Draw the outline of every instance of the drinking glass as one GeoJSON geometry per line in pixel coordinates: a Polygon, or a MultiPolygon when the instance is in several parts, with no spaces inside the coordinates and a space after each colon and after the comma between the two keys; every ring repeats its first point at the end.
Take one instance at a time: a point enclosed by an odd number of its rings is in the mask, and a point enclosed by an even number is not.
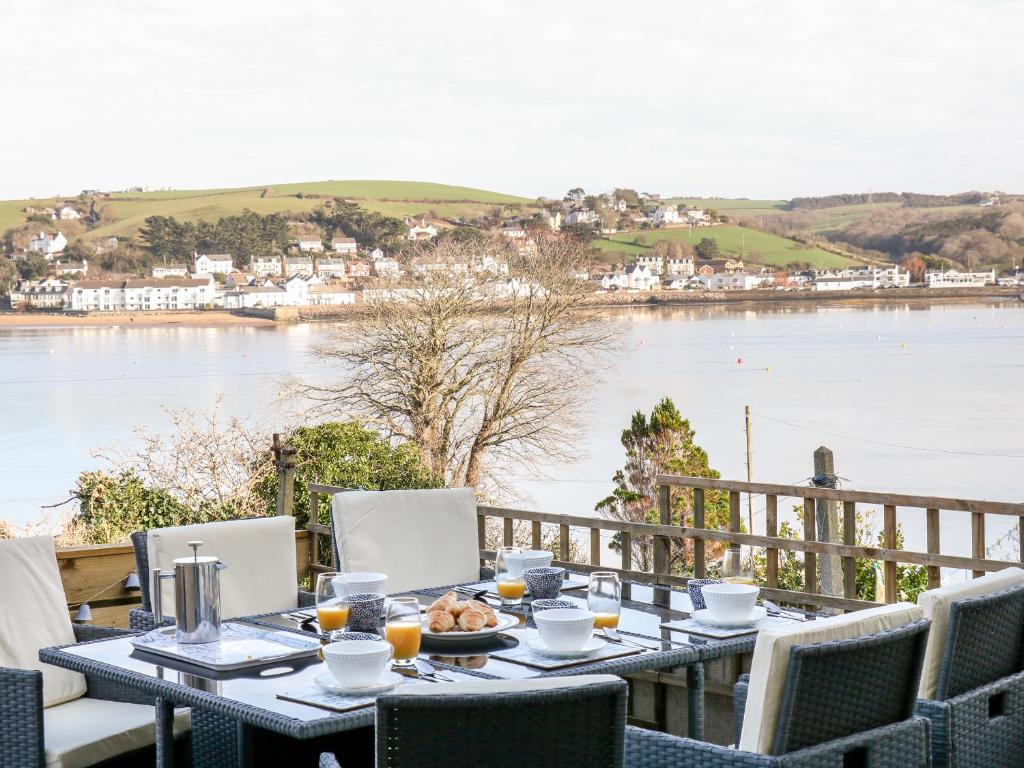
{"type": "Polygon", "coordinates": [[[589,579],[587,603],[589,610],[595,614],[594,629],[600,629],[617,627],[621,610],[621,585],[618,575],[613,572],[602,572],[598,571],[592,573],[589,579]]]}
{"type": "Polygon", "coordinates": [[[495,576],[496,588],[502,605],[511,606],[521,605],[526,587],[522,572],[525,565],[522,547],[512,546],[500,546],[496,552],[495,567],[495,576]]]}
{"type": "Polygon", "coordinates": [[[754,584],[754,566],[753,551],[751,547],[744,545],[733,545],[726,550],[723,557],[722,572],[722,580],[727,583],[754,584]]]}
{"type": "Polygon", "coordinates": [[[316,585],[316,600],[317,620],[322,634],[328,634],[333,631],[342,629],[346,626],[349,616],[349,605],[345,592],[345,586],[343,582],[342,573],[334,572],[318,574],[316,585]]]}
{"type": "Polygon", "coordinates": [[[421,618],[419,601],[414,597],[391,598],[387,611],[385,626],[385,638],[394,648],[394,665],[404,667],[412,667],[420,649],[421,639],[421,618]]]}

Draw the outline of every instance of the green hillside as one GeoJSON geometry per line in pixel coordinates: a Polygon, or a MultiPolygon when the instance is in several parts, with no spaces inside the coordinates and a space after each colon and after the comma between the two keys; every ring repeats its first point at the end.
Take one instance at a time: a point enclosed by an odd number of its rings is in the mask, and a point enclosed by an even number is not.
{"type": "Polygon", "coordinates": [[[592,241],[592,245],[610,254],[620,253],[632,256],[650,251],[657,242],[679,240],[693,247],[704,237],[716,240],[723,256],[739,256],[750,262],[773,266],[782,266],[793,261],[806,261],[817,267],[824,268],[841,267],[853,263],[850,259],[815,248],[806,246],[789,239],[757,230],[736,226],[727,225],[718,227],[666,229],[617,234],[592,241]]]}
{"type": "MultiPolygon", "coordinates": [[[[84,237],[91,238],[133,234],[149,215],[174,216],[182,220],[215,220],[223,216],[238,214],[247,209],[263,214],[288,211],[311,211],[329,197],[343,197],[357,201],[365,208],[396,217],[427,212],[442,218],[476,217],[496,207],[529,208],[535,204],[532,199],[485,190],[425,182],[352,180],[296,183],[229,189],[185,190],[115,194],[98,202],[99,208],[110,222],[89,231],[84,237]]],[[[25,220],[23,210],[26,205],[52,206],[56,200],[34,200],[0,201],[0,231],[21,225],[25,220]]]]}

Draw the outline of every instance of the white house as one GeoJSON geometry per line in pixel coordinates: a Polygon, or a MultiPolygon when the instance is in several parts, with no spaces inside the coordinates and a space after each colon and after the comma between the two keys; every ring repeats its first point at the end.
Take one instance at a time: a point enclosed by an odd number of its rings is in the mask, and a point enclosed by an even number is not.
{"type": "Polygon", "coordinates": [[[626,211],[628,207],[626,201],[622,199],[618,199],[611,203],[609,207],[617,212],[622,213],[626,211]]]}
{"type": "Polygon", "coordinates": [[[691,288],[694,281],[693,275],[677,274],[670,274],[661,279],[661,287],[665,290],[685,290],[691,288]]]}
{"type": "Polygon", "coordinates": [[[272,285],[254,285],[250,286],[240,286],[224,294],[224,309],[264,308],[290,305],[293,298],[283,287],[272,285]]]}
{"type": "Polygon", "coordinates": [[[401,270],[400,264],[396,259],[381,257],[373,260],[372,265],[374,274],[380,277],[394,277],[399,275],[401,270]]]}
{"type": "Polygon", "coordinates": [[[42,309],[63,309],[70,305],[70,287],[68,281],[52,278],[40,281],[21,281],[10,292],[9,296],[12,308],[16,308],[22,305],[42,309]]]}
{"type": "Polygon", "coordinates": [[[774,277],[769,274],[760,274],[756,275],[741,271],[729,273],[715,273],[711,275],[700,275],[698,279],[707,289],[714,291],[737,290],[750,290],[774,283],[774,277]]]}
{"type": "Polygon", "coordinates": [[[57,217],[62,220],[78,220],[82,218],[82,214],[69,205],[64,205],[57,210],[57,217]]]}
{"type": "Polygon", "coordinates": [[[310,285],[308,293],[308,303],[311,305],[341,305],[354,304],[356,300],[356,293],[334,284],[321,284],[319,285],[310,285]]]}
{"type": "Polygon", "coordinates": [[[59,276],[66,276],[76,274],[80,274],[84,277],[88,271],[88,261],[84,259],[78,262],[72,261],[54,264],[54,272],[59,276]]]}
{"type": "Polygon", "coordinates": [[[234,271],[233,260],[231,254],[202,254],[194,253],[194,273],[199,276],[218,274],[227,274],[234,271]]]}
{"type": "Polygon", "coordinates": [[[405,220],[406,228],[406,239],[410,241],[430,240],[438,234],[438,228],[428,218],[424,217],[417,218],[411,217],[405,220]]]}
{"type": "Polygon", "coordinates": [[[108,311],[193,310],[212,305],[216,297],[216,287],[211,276],[202,278],[103,280],[82,280],[72,286],[70,308],[77,311],[108,311]]]}
{"type": "Polygon", "coordinates": [[[606,290],[623,290],[629,288],[629,281],[625,272],[617,271],[603,275],[600,282],[602,288],[606,290]]]}
{"type": "Polygon", "coordinates": [[[669,257],[667,264],[667,273],[671,275],[678,275],[690,277],[694,275],[695,271],[695,267],[693,259],[689,257],[669,257]]]}
{"type": "Polygon", "coordinates": [[[710,214],[704,209],[686,209],[686,223],[691,225],[700,226],[706,226],[712,224],[710,214]]]}
{"type": "Polygon", "coordinates": [[[298,248],[300,252],[322,252],[324,249],[322,240],[319,235],[301,234],[296,237],[294,243],[298,248]]]}
{"type": "Polygon", "coordinates": [[[569,213],[565,220],[567,225],[593,225],[598,223],[600,219],[596,211],[587,209],[575,210],[569,213]]]}
{"type": "Polygon", "coordinates": [[[383,250],[378,247],[373,249],[370,254],[371,261],[377,261],[385,258],[385,254],[383,250]]]}
{"type": "Polygon", "coordinates": [[[273,255],[267,256],[252,256],[250,262],[250,268],[253,274],[259,277],[264,276],[280,276],[282,264],[280,256],[273,255]]]}
{"type": "Polygon", "coordinates": [[[650,290],[656,282],[650,270],[647,266],[640,264],[626,266],[625,273],[629,288],[635,290],[650,290]]]}
{"type": "Polygon", "coordinates": [[[676,205],[663,204],[655,207],[650,215],[650,219],[653,224],[657,226],[663,226],[669,224],[674,224],[679,222],[679,213],[676,205]]]}
{"type": "Polygon", "coordinates": [[[349,259],[347,266],[347,273],[349,277],[359,278],[370,277],[370,264],[365,261],[353,259],[349,259]]]}
{"type": "Polygon", "coordinates": [[[358,247],[356,240],[350,237],[333,237],[331,243],[331,247],[334,252],[345,254],[356,254],[358,247]]]}
{"type": "Polygon", "coordinates": [[[562,219],[560,211],[551,212],[546,210],[541,215],[543,220],[549,227],[553,231],[557,231],[561,229],[562,223],[562,219]]]}
{"type": "Polygon", "coordinates": [[[51,256],[61,252],[67,247],[68,243],[67,239],[61,232],[49,233],[41,231],[38,235],[30,239],[29,244],[29,251],[38,252],[49,258],[51,256]]]}
{"type": "Polygon", "coordinates": [[[820,271],[815,273],[814,290],[819,291],[852,290],[903,287],[909,287],[910,274],[905,270],[901,271],[897,264],[887,267],[871,267],[851,268],[835,271],[820,271]]]}
{"type": "Polygon", "coordinates": [[[998,285],[1003,286],[1011,287],[1013,286],[1024,285],[1024,269],[1019,268],[1007,275],[998,278],[997,281],[998,285]]]}
{"type": "Polygon", "coordinates": [[[336,258],[324,257],[317,259],[316,266],[316,274],[322,277],[344,277],[347,273],[347,261],[343,258],[336,258]]]}
{"type": "Polygon", "coordinates": [[[635,260],[635,264],[647,267],[652,275],[660,276],[663,272],[664,268],[664,260],[662,256],[655,254],[638,254],[635,260]]]}
{"type": "Polygon", "coordinates": [[[314,275],[313,262],[309,256],[300,256],[298,257],[285,257],[285,277],[292,277],[298,275],[314,275]]]}
{"type": "Polygon", "coordinates": [[[945,271],[930,271],[926,273],[927,288],[982,287],[986,285],[996,284],[995,270],[984,272],[961,272],[953,269],[945,271]]]}
{"type": "Polygon", "coordinates": [[[151,273],[153,278],[163,279],[168,278],[183,278],[188,276],[188,270],[187,265],[174,263],[154,266],[151,273]]]}

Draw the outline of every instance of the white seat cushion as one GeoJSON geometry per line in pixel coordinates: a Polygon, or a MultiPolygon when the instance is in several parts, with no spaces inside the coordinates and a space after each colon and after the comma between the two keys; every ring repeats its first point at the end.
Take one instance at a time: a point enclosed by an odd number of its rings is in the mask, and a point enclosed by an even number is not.
{"type": "MultiPolygon", "coordinates": [[[[83,768],[131,751],[155,744],[155,708],[151,706],[86,698],[79,699],[44,710],[44,728],[45,762],[47,768],[83,768]]],[[[174,730],[175,735],[188,731],[190,716],[188,708],[175,711],[174,730]]]]}
{"type": "Polygon", "coordinates": [[[476,507],[471,488],[453,489],[381,491],[354,491],[335,493],[332,502],[332,520],[340,559],[339,570],[384,572],[389,578],[387,590],[392,593],[477,580],[479,576],[479,556],[476,507]]]}
{"type": "Polygon", "coordinates": [[[924,665],[918,693],[918,698],[931,699],[936,698],[940,671],[946,647],[951,606],[953,602],[996,592],[1024,582],[1024,570],[1017,567],[1011,567],[961,583],[954,584],[922,592],[918,597],[918,605],[922,608],[924,617],[932,621],[925,654],[924,665]]]}
{"type": "Polygon", "coordinates": [[[80,697],[86,692],[85,678],[81,674],[42,663],[37,656],[41,648],[72,643],[76,641],[57,564],[53,539],[47,536],[0,540],[0,662],[0,666],[21,669],[41,670],[43,677],[43,705],[48,707],[80,697]]]}
{"type": "MultiPolygon", "coordinates": [[[[224,619],[296,608],[298,591],[294,518],[287,516],[215,522],[197,525],[152,529],[147,534],[147,547],[150,569],[157,567],[171,572],[174,568],[173,560],[192,555],[188,541],[202,541],[201,555],[218,557],[228,568],[220,573],[221,595],[221,615],[224,619]]],[[[174,613],[174,580],[164,580],[162,584],[163,610],[166,617],[174,613]]]]}
{"type": "Polygon", "coordinates": [[[401,695],[469,695],[480,694],[485,695],[510,694],[578,688],[590,685],[622,681],[618,676],[606,674],[593,674],[571,676],[509,680],[486,680],[451,683],[441,686],[425,684],[401,689],[401,695]]]}
{"type": "Polygon", "coordinates": [[[790,658],[790,650],[795,646],[860,637],[911,623],[922,616],[921,608],[909,603],[898,603],[807,622],[793,622],[785,627],[762,629],[758,634],[752,659],[749,685],[739,746],[741,750],[763,754],[771,754],[790,658]]]}

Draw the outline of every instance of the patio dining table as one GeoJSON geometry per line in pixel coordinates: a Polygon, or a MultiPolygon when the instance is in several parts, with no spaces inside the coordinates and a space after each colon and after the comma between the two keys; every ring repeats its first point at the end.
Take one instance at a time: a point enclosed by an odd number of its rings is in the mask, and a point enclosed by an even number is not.
{"type": "MultiPolygon", "coordinates": [[[[193,765],[199,768],[254,764],[253,737],[257,729],[297,739],[313,739],[374,725],[374,709],[371,704],[340,713],[279,698],[289,692],[312,687],[314,678],[325,670],[318,658],[225,674],[168,660],[156,659],[135,649],[129,635],[116,638],[43,649],[40,654],[41,661],[136,688],[157,698],[157,766],[167,768],[173,765],[172,722],[174,707],[193,707],[193,765]]],[[[629,649],[637,652],[594,660],[586,659],[552,671],[497,657],[488,652],[452,650],[425,642],[420,655],[448,678],[459,681],[478,679],[515,679],[598,673],[626,675],[643,671],[686,670],[689,736],[700,739],[703,734],[704,661],[751,652],[756,634],[718,640],[667,630],[659,624],[689,616],[689,598],[683,590],[625,582],[618,630],[625,640],[645,644],[645,650],[622,644],[623,654],[629,649]]],[[[232,620],[237,622],[301,633],[305,631],[284,612],[232,620]]],[[[533,626],[527,600],[522,607],[503,607],[502,611],[518,614],[522,623],[512,634],[529,633],[533,626]]],[[[412,592],[424,606],[452,587],[442,586],[412,592]]],[[[586,591],[565,590],[562,597],[585,605],[586,591]]],[[[410,680],[400,685],[429,685],[441,688],[445,683],[420,680],[410,680]]]]}

